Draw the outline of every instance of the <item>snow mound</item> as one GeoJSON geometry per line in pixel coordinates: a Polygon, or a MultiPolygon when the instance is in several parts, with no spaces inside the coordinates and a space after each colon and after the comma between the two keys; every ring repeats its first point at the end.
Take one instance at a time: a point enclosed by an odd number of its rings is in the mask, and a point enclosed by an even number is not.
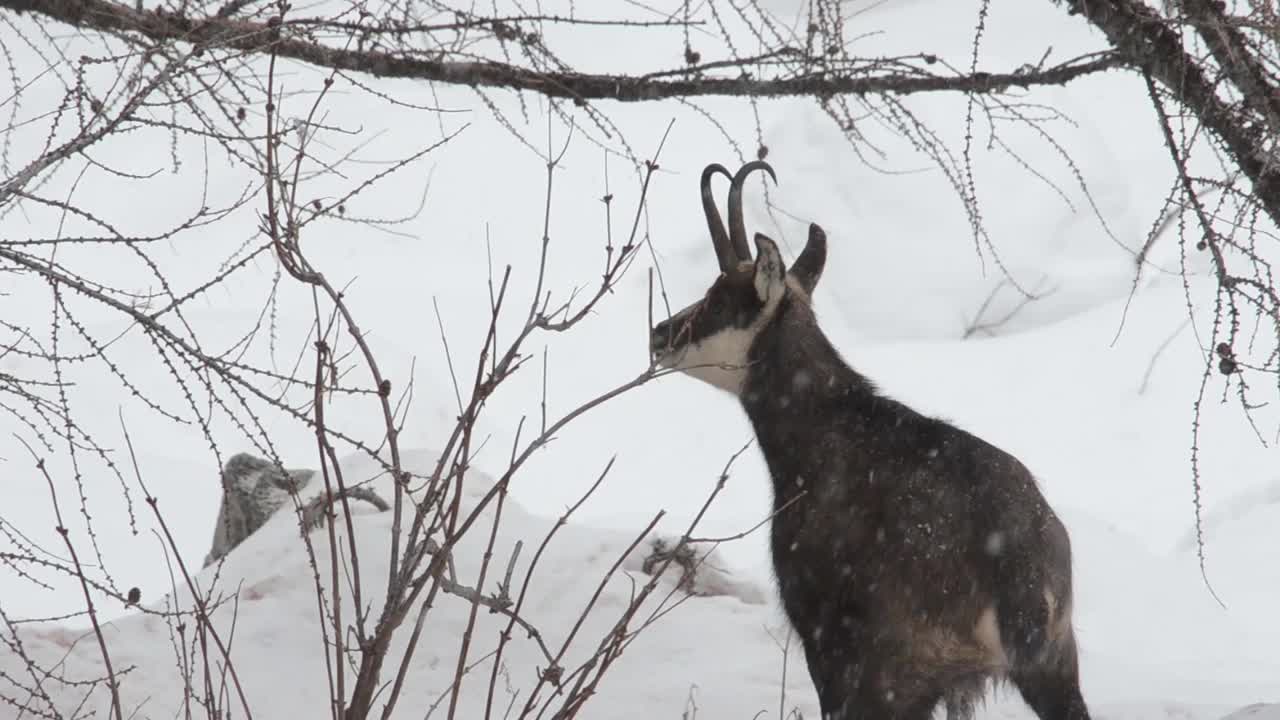
{"type": "MultiPolygon", "coordinates": [[[[622,678],[643,668],[643,684],[605,678],[600,690],[610,697],[593,701],[586,717],[635,718],[634,707],[645,707],[660,716],[678,717],[691,701],[708,717],[745,717],[778,705],[784,653],[752,651],[785,640],[785,628],[764,587],[734,571],[713,548],[695,546],[670,565],[627,628],[639,631],[620,662],[631,668],[613,671],[622,678]]],[[[519,707],[586,608],[590,609],[560,661],[566,675],[589,659],[677,539],[669,534],[588,527],[529,514],[509,496],[503,503],[485,593],[493,594],[510,564],[513,597],[517,597],[531,562],[538,560],[520,614],[540,634],[516,631],[505,650],[498,695],[504,708],[512,691],[519,707]],[[541,553],[538,546],[554,531],[541,553]]],[[[316,602],[316,583],[295,514],[278,512],[225,557],[194,576],[196,587],[213,598],[212,625],[226,643],[253,713],[259,717],[319,717],[327,715],[326,663],[316,602]]],[[[160,613],[193,606],[190,591],[181,588],[104,627],[113,665],[122,676],[122,703],[132,717],[171,717],[182,713],[184,680],[175,653],[174,627],[160,613]]],[[[461,597],[441,593],[427,617],[395,717],[417,717],[449,691],[471,605],[461,597]]],[[[102,677],[103,667],[97,642],[86,631],[44,627],[18,631],[27,654],[46,667],[61,662],[62,677],[69,681],[102,677]]],[[[392,515],[362,503],[351,505],[365,605],[379,609],[387,581],[392,515]]],[[[473,586],[496,510],[496,501],[486,508],[456,551],[456,582],[473,586]]],[[[474,663],[494,650],[509,618],[480,608],[467,663],[474,663]]],[[[459,717],[483,717],[491,663],[484,662],[462,684],[459,717]]],[[[349,481],[373,480],[368,485],[389,499],[392,484],[367,457],[350,457],[341,463],[349,481]]],[[[461,493],[464,516],[495,486],[493,477],[472,470],[461,493]]],[[[809,716],[816,711],[806,675],[794,672],[787,676],[787,700],[809,716]]],[[[83,700],[81,688],[45,683],[58,711],[69,715],[83,700]]],[[[329,528],[308,533],[321,567],[319,583],[328,591],[329,528]]],[[[416,617],[411,613],[392,648],[382,676],[393,679],[416,617]]],[[[194,623],[189,617],[184,639],[197,695],[201,694],[201,654],[192,642],[194,623]]],[[[417,475],[430,474],[437,457],[428,451],[404,452],[404,466],[417,475]]],[[[0,653],[0,673],[22,678],[24,671],[16,653],[0,653]]],[[[110,701],[101,688],[91,693],[88,707],[106,717],[110,701]]],[[[212,648],[208,657],[216,679],[221,677],[221,662],[212,648]]],[[[347,550],[344,522],[334,528],[340,549],[347,550]]],[[[344,597],[343,622],[352,623],[353,605],[344,597]]],[[[225,706],[238,711],[239,703],[228,685],[225,706]]],[[[547,686],[540,697],[558,704],[547,686]]],[[[789,662],[801,662],[794,647],[789,662]]]]}
{"type": "Polygon", "coordinates": [[[1280,720],[1280,703],[1256,703],[1244,707],[1226,716],[1223,720],[1280,720]]]}

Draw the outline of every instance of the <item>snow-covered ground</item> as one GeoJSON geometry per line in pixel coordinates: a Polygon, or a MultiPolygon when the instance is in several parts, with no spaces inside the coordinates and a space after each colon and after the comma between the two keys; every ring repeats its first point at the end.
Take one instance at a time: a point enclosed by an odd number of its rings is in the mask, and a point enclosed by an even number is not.
{"type": "MultiPolygon", "coordinates": [[[[1069,202],[978,132],[973,168],[984,219],[1003,260],[1020,282],[1052,291],[988,335],[962,336],[1002,276],[976,249],[962,205],[931,162],[868,121],[866,131],[887,154],[868,166],[810,101],[761,102],[762,137],[781,182],[765,196],[757,182],[746,191],[748,225],[775,234],[792,258],[809,220],[823,224],[831,239],[830,261],[815,300],[823,326],[851,363],[901,400],[948,418],[1017,455],[1033,470],[1073,536],[1084,693],[1098,717],[1108,720],[1215,719],[1251,703],[1280,702],[1280,562],[1280,453],[1274,448],[1275,408],[1262,408],[1265,447],[1218,383],[1211,385],[1201,424],[1200,459],[1207,573],[1223,607],[1205,589],[1193,537],[1192,422],[1213,288],[1206,277],[1189,283],[1196,319],[1153,357],[1186,318],[1188,298],[1178,275],[1147,271],[1130,304],[1133,261],[1173,176],[1139,79],[1115,73],[1029,94],[1071,116],[1048,127],[1075,165],[1025,128],[1003,127],[1002,139],[1064,192],[1069,202]]],[[[438,116],[383,102],[338,83],[324,122],[361,131],[326,139],[380,160],[398,158],[470,123],[458,137],[349,205],[355,217],[414,217],[390,233],[355,224],[319,223],[303,243],[312,262],[340,285],[396,388],[415,381],[414,408],[401,438],[411,469],[428,471],[457,410],[432,302],[438,305],[456,364],[469,369],[486,328],[488,263],[514,266],[510,293],[523,307],[532,292],[546,193],[546,167],[469,92],[384,81],[377,87],[400,101],[466,110],[438,116]]],[[[660,531],[681,532],[711,490],[728,456],[750,439],[750,427],[733,401],[691,380],[672,376],[622,396],[570,425],[516,477],[496,545],[499,562],[524,540],[517,576],[548,529],[616,453],[614,471],[552,543],[531,588],[526,614],[555,644],[562,640],[614,560],[658,510],[667,510],[660,531]]],[[[762,529],[717,549],[728,593],[688,599],[644,632],[605,679],[586,718],[678,717],[695,702],[699,719],[777,716],[780,705],[817,717],[816,700],[795,647],[783,681],[783,620],[774,601],[762,529]]],[[[537,336],[530,350],[547,348],[549,413],[561,413],[640,372],[646,361],[647,266],[657,259],[671,304],[679,308],[703,290],[714,268],[696,193],[697,175],[708,161],[734,166],[743,159],[705,118],[676,103],[603,106],[642,158],[651,154],[674,117],[641,223],[651,242],[618,290],[575,333],[537,336]]],[[[312,575],[292,518],[278,516],[230,555],[217,581],[220,592],[239,595],[232,654],[257,717],[321,717],[326,697],[312,575]]],[[[208,552],[219,494],[216,459],[198,428],[171,423],[151,412],[97,364],[68,367],[77,419],[107,445],[122,448],[121,415],[129,427],[143,476],[157,497],[189,566],[208,552]]],[[[558,297],[597,280],[603,260],[606,178],[613,200],[613,238],[627,233],[640,194],[636,175],[584,138],[577,130],[554,180],[547,287],[558,297]]],[[[73,195],[131,234],[155,232],[206,206],[228,203],[252,180],[188,137],[178,144],[183,168],[163,184],[89,172],[73,195]]],[[[131,530],[119,481],[95,464],[84,472],[97,541],[120,587],[138,586],[149,609],[174,602],[164,556],[129,470],[138,533],[131,530]]],[[[854,49],[870,54],[926,50],[967,68],[978,5],[968,0],[850,2],[849,14],[870,33],[854,49]]],[[[132,666],[122,690],[136,717],[173,717],[182,692],[167,626],[113,602],[101,608],[116,667],[132,666]]],[[[1039,60],[1049,42],[1057,60],[1100,46],[1101,38],[1050,2],[994,2],[981,48],[981,66],[996,72],[1039,60]]],[[[230,347],[255,324],[275,266],[265,257],[190,304],[184,318],[212,353],[230,347]]],[[[444,596],[430,615],[396,717],[419,717],[447,688],[469,605],[444,596]]],[[[179,292],[200,282],[255,233],[257,204],[210,226],[189,229],[152,251],[179,292]]],[[[0,441],[7,492],[0,514],[49,548],[57,547],[47,488],[6,425],[0,441]]],[[[763,463],[753,448],[743,455],[700,529],[706,536],[737,534],[767,517],[770,502],[763,463]]],[[[475,462],[482,471],[501,472],[520,416],[537,417],[543,388],[539,357],[491,401],[481,428],[492,436],[475,462]]],[[[47,661],[64,657],[67,677],[101,675],[99,652],[80,619],[22,630],[26,651],[47,661]]],[[[0,606],[10,619],[80,610],[79,587],[59,577],[45,590],[0,568],[0,606]]],[[[683,51],[678,32],[656,43],[616,30],[608,53],[549,36],[580,67],[619,69],[683,51]]],[[[109,355],[155,403],[183,413],[182,394],[136,331],[111,345],[109,355]]],[[[569,653],[584,659],[645,577],[634,555],[608,585],[569,653]]],[[[287,369],[305,344],[312,299],[287,282],[280,300],[275,362],[287,369]]],[[[355,526],[374,607],[385,581],[390,518],[359,507],[355,526]]],[[[96,160],[138,170],[172,171],[168,143],[129,136],[102,146],[96,160]]],[[[109,246],[62,258],[141,291],[154,282],[134,257],[109,246]]],[[[0,220],[5,238],[88,232],[80,219],[31,206],[0,220]]],[[[274,446],[290,467],[315,466],[314,434],[286,417],[262,414],[274,446]]],[[[906,100],[953,148],[962,143],[966,100],[960,95],[906,100]]],[[[0,296],[0,313],[7,322],[48,328],[49,289],[33,283],[0,296]]],[[[739,100],[701,102],[750,157],[756,143],[753,114],[739,100]]],[[[520,703],[545,661],[534,643],[517,637],[505,658],[520,703]]],[[[373,403],[339,399],[329,413],[342,428],[370,440],[381,431],[373,403]]],[[[527,124],[514,101],[499,101],[532,142],[546,143],[545,102],[531,97],[527,124]]],[[[64,513],[78,513],[77,489],[65,458],[49,457],[64,513]]],[[[250,447],[233,424],[218,418],[211,430],[224,458],[250,447]]],[[[482,713],[487,666],[463,686],[461,718],[482,713]]],[[[471,658],[492,648],[505,621],[481,612],[471,658]]],[[[1032,717],[1015,697],[1001,693],[981,717],[1032,717]]],[[[459,578],[476,577],[481,546],[476,535],[457,553],[459,578]]],[[[1176,271],[1179,249],[1169,236],[1151,254],[1155,264],[1176,271]]],[[[20,376],[41,366],[12,353],[0,358],[0,371],[20,376]]],[[[89,330],[107,338],[125,327],[118,318],[87,316],[89,330]]],[[[1019,303],[1006,287],[984,316],[999,319],[1019,303]]],[[[288,65],[289,85],[319,84],[314,72],[288,65]]],[[[265,338],[246,350],[246,362],[272,363],[265,338]]],[[[0,645],[0,672],[21,677],[12,649],[0,645]]],[[[305,188],[317,197],[351,185],[331,178],[305,188]]],[[[351,456],[348,475],[372,475],[368,460],[351,456]]],[[[790,17],[795,0],[772,0],[764,5],[790,17]]],[[[224,606],[214,620],[230,634],[232,609],[224,606]]],[[[85,548],[89,539],[76,515],[71,536],[85,548]]],[[[485,490],[483,472],[466,488],[470,499],[485,490]]],[[[568,130],[556,122],[550,131],[558,148],[568,130]]],[[[70,193],[74,172],[53,183],[70,193]]],[[[327,533],[311,534],[323,557],[327,533]]],[[[288,107],[300,116],[310,96],[288,107]]],[[[353,166],[360,178],[381,167],[353,166]]],[[[65,690],[64,708],[81,700],[65,690]]]]}

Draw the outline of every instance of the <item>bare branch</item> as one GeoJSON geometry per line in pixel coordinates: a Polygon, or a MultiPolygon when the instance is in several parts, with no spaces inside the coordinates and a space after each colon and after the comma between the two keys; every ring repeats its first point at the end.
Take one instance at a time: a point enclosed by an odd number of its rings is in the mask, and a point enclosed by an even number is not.
{"type": "Polygon", "coordinates": [[[887,93],[904,94],[941,91],[981,93],[1001,92],[1009,88],[1064,84],[1078,78],[1120,67],[1120,59],[1110,55],[1075,60],[1049,68],[998,73],[977,72],[967,75],[938,75],[928,70],[929,58],[924,56],[909,72],[881,72],[877,62],[851,66],[847,72],[832,73],[825,69],[769,79],[738,77],[667,77],[727,68],[735,70],[784,60],[793,67],[812,66],[818,61],[799,48],[783,46],[764,56],[700,64],[674,71],[635,76],[543,71],[492,61],[441,61],[385,50],[352,50],[304,40],[302,23],[254,22],[237,18],[188,16],[164,10],[140,10],[131,5],[107,0],[0,0],[0,6],[19,13],[32,12],[81,28],[123,35],[138,35],[155,42],[182,42],[208,48],[223,48],[249,52],[265,52],[336,70],[358,72],[384,78],[410,78],[450,84],[523,90],[578,101],[605,99],[626,102],[707,96],[773,97],[887,93]]]}

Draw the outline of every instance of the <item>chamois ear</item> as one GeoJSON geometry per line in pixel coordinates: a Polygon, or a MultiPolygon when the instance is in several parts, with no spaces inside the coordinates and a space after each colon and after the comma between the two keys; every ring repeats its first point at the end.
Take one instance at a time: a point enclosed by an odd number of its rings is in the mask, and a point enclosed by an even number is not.
{"type": "Polygon", "coordinates": [[[785,289],[786,268],[778,248],[774,241],[760,233],[756,233],[754,238],[757,250],[754,266],[753,284],[760,300],[768,306],[780,300],[785,289]]]}
{"type": "Polygon", "coordinates": [[[823,272],[827,255],[827,242],[825,231],[815,223],[810,223],[809,236],[805,246],[790,269],[791,274],[806,294],[811,296],[823,272]]]}

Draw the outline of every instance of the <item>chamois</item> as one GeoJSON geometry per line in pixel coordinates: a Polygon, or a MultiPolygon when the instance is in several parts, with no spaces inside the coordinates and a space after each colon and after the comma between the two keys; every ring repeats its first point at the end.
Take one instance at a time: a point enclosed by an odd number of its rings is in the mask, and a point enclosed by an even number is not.
{"type": "Polygon", "coordinates": [[[764,161],[752,161],[732,175],[720,164],[709,165],[701,175],[702,202],[721,271],[703,298],[653,328],[649,342],[656,361],[737,396],[752,425],[771,476],[775,511],[771,524],[771,554],[782,606],[800,638],[824,720],[926,720],[943,701],[950,720],[971,717],[989,682],[1010,681],[1041,720],[1090,720],[1079,686],[1077,648],[1072,621],[1072,562],[1068,533],[1038,489],[1033,475],[1018,459],[962,429],[920,413],[880,392],[872,381],[847,365],[817,324],[810,300],[827,256],[826,234],[811,223],[806,245],[789,271],[772,239],[755,233],[756,258],[752,260],[742,217],[742,183],[753,170],[775,171],[764,161]],[[730,177],[727,233],[712,196],[711,179],[716,173],[730,177]]]}

